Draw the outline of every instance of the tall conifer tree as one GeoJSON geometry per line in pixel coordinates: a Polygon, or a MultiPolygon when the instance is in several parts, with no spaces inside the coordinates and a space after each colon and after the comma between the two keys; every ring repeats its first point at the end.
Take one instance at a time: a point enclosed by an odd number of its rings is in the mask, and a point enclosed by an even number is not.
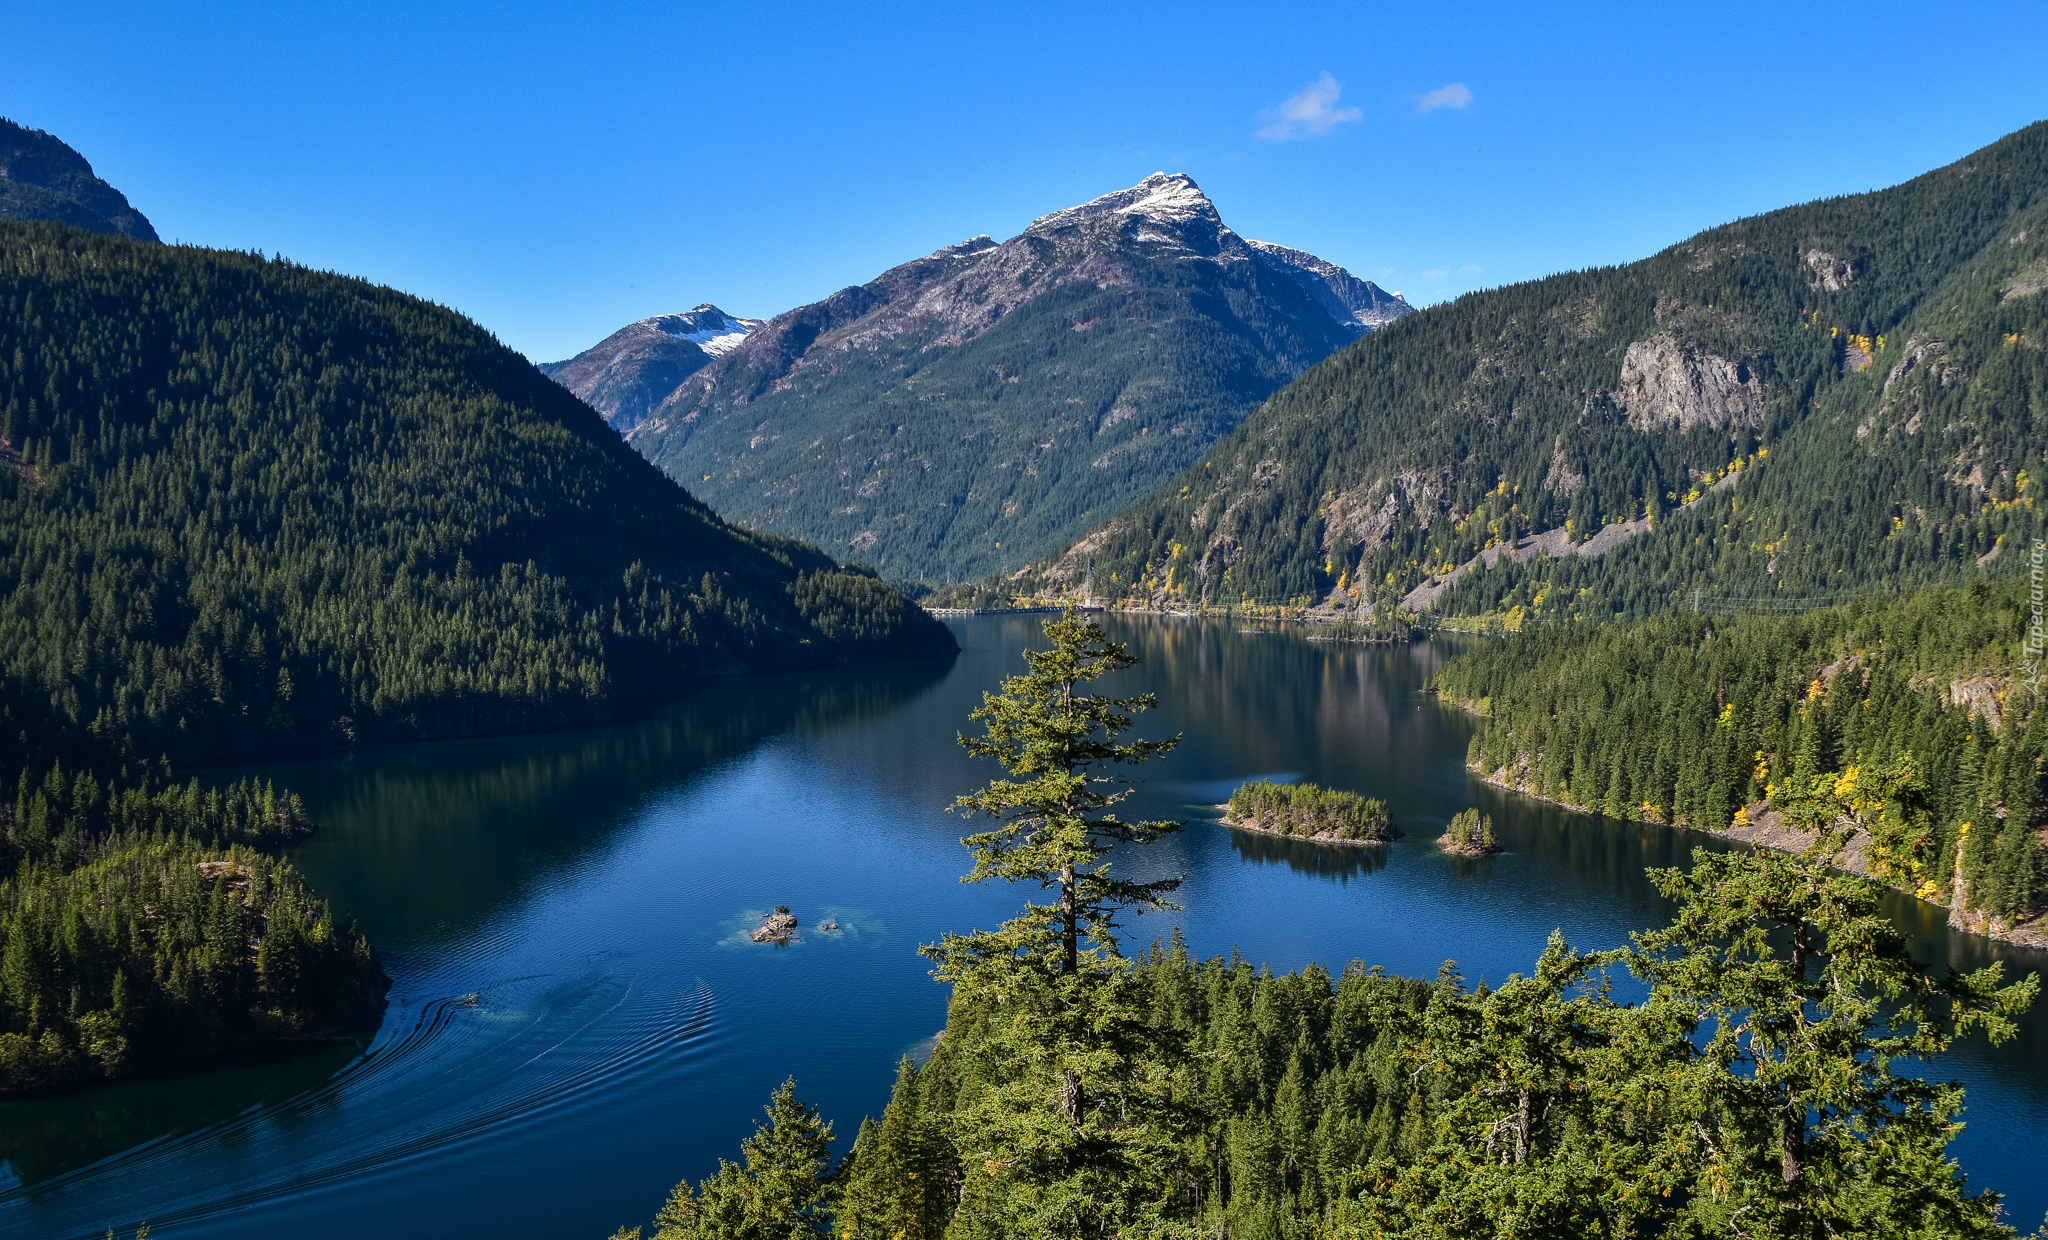
{"type": "Polygon", "coordinates": [[[959,738],[968,752],[1000,762],[1010,775],[957,799],[961,812],[997,819],[999,825],[963,840],[975,858],[966,882],[1028,881],[1056,894],[994,930],[949,936],[923,950],[939,964],[934,975],[955,986],[948,1035],[968,1038],[971,1085],[954,1112],[955,1143],[967,1171],[961,1209],[970,1229],[1062,1237],[1109,1235],[1158,1215],[1177,1180],[1183,1114],[1175,1095],[1184,1067],[1153,1034],[1116,936],[1121,912],[1165,908],[1179,878],[1139,882],[1111,876],[1107,853],[1113,843],[1147,843],[1181,829],[1176,821],[1123,822],[1114,809],[1132,794],[1132,782],[1112,770],[1165,756],[1179,740],[1120,740],[1155,702],[1151,694],[1115,699],[1084,691],[1094,681],[1138,661],[1072,608],[1043,627],[1053,649],[1025,652],[1029,673],[1011,677],[973,715],[985,735],[959,738]]]}

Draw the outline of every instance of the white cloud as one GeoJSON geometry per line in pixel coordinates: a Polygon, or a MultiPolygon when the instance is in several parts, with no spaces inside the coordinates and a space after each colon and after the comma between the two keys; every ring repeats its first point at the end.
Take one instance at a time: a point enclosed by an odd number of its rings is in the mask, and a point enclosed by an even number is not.
{"type": "Polygon", "coordinates": [[[1271,141],[1283,141],[1323,135],[1339,124],[1361,121],[1363,114],[1359,107],[1335,107],[1343,87],[1326,72],[1277,107],[1261,113],[1259,118],[1267,123],[1256,132],[1259,138],[1271,141]]]}
{"type": "Polygon", "coordinates": [[[1425,269],[1421,274],[1426,278],[1434,280],[1443,278],[1449,274],[1449,267],[1440,267],[1438,268],[1425,269]]]}
{"type": "Polygon", "coordinates": [[[1441,108],[1464,109],[1473,102],[1472,92],[1464,84],[1454,82],[1421,95],[1417,101],[1418,114],[1425,114],[1441,108]]]}
{"type": "Polygon", "coordinates": [[[1472,274],[1477,274],[1483,272],[1483,266],[1476,264],[1465,264],[1459,268],[1461,273],[1472,274]]]}

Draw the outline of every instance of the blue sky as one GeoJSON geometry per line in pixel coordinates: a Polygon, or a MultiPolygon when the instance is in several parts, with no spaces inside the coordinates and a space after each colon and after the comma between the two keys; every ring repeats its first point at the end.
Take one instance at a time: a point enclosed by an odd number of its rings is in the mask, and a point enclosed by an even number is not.
{"type": "Polygon", "coordinates": [[[1158,169],[1193,174],[1240,234],[1311,250],[1422,303],[1568,268],[1634,260],[1712,224],[1800,200],[1885,186],[1952,160],[2048,113],[2048,23],[2033,5],[1406,6],[1034,5],[473,5],[418,3],[149,6],[115,3],[14,7],[0,113],[60,135],[147,213],[167,240],[268,251],[390,284],[466,311],[537,361],[568,356],[630,320],[710,301],[741,315],[775,314],[974,233],[1012,236],[1037,215],[1125,186],[1158,169]]]}

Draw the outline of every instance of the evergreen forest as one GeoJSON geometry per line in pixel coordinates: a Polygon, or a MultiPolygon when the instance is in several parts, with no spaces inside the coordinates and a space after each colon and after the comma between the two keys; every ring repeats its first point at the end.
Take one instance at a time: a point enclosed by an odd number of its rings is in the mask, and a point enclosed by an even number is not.
{"type": "Polygon", "coordinates": [[[387,983],[372,948],[352,921],[337,924],[331,910],[276,852],[312,829],[296,796],[249,780],[213,790],[141,776],[125,783],[104,780],[91,769],[53,765],[41,773],[22,768],[0,811],[0,1093],[210,1060],[277,1041],[376,1023],[387,983]]]}
{"type": "Polygon", "coordinates": [[[1486,716],[1468,759],[1489,780],[1592,812],[1713,831],[1747,823],[1788,789],[1823,775],[1909,764],[1922,825],[1909,855],[1895,858],[1894,884],[1950,907],[1974,929],[1997,928],[2034,913],[2048,893],[2048,860],[2040,843],[2048,769],[2048,711],[2017,675],[2016,658],[2034,614],[2024,582],[1977,583],[1958,589],[1932,587],[1905,597],[1876,597],[1786,618],[1668,615],[1630,624],[1545,627],[1477,646],[1445,664],[1436,681],[1443,698],[1486,716]]]}
{"type": "Polygon", "coordinates": [[[802,544],[729,526],[625,446],[597,415],[471,321],[418,298],[256,254],[161,246],[54,224],[0,221],[0,674],[12,709],[39,722],[0,739],[0,767],[50,764],[110,746],[148,761],[215,762],[361,742],[550,727],[613,716],[701,676],[952,653],[951,634],[891,588],[802,544]]]}

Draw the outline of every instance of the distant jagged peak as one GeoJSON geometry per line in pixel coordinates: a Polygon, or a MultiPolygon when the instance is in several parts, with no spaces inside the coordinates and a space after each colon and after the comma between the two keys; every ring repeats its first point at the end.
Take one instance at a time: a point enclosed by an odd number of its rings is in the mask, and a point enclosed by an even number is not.
{"type": "Polygon", "coordinates": [[[1247,244],[1259,258],[1300,282],[1334,317],[1361,332],[1375,330],[1415,310],[1398,292],[1390,294],[1371,281],[1360,279],[1341,266],[1307,252],[1264,241],[1245,239],[1247,244]]]}
{"type": "Polygon", "coordinates": [[[940,248],[926,257],[930,259],[943,259],[976,255],[997,248],[998,244],[987,234],[979,234],[962,242],[940,248]]]}
{"type": "Polygon", "coordinates": [[[748,333],[762,325],[765,320],[738,318],[709,303],[703,303],[687,312],[657,316],[640,322],[668,336],[694,344],[708,354],[718,356],[729,351],[742,342],[748,333]]]}
{"type": "Polygon", "coordinates": [[[1154,173],[1132,187],[1105,195],[1080,205],[1051,213],[1033,221],[1028,231],[1042,231],[1060,227],[1090,218],[1111,214],[1143,217],[1164,225],[1177,225],[1200,219],[1221,226],[1220,214],[1192,178],[1184,174],[1169,174],[1162,171],[1154,173]]]}
{"type": "Polygon", "coordinates": [[[1351,274],[1346,269],[1308,252],[1256,239],[1246,238],[1246,243],[1263,254],[1281,261],[1290,266],[1308,269],[1324,275],[1334,272],[1341,272],[1347,276],[1351,274]]]}

